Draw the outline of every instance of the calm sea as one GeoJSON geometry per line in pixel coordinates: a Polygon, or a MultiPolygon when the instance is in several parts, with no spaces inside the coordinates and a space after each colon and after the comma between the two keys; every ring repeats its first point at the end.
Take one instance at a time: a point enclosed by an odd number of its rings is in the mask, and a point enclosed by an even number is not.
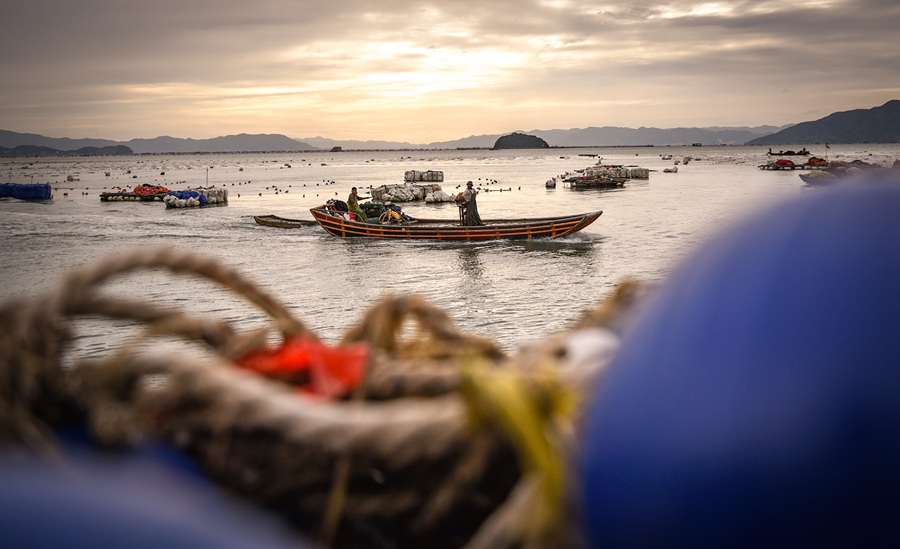
{"type": "MultiPolygon", "coordinates": [[[[1,160],[3,181],[52,183],[55,197],[44,204],[0,199],[0,228],[5,242],[0,251],[0,301],[45,295],[70,270],[125,251],[169,247],[215,258],[241,272],[276,296],[326,340],[337,340],[377,299],[390,294],[422,294],[453,317],[464,330],[493,338],[508,349],[544,338],[569,325],[584,310],[603,300],[626,276],[657,282],[694,247],[737,219],[773,202],[816,190],[805,187],[796,172],[762,171],[767,147],[640,147],[511,151],[393,151],[176,155],[1,160]],[[553,241],[470,243],[406,242],[334,238],[317,227],[287,230],[258,226],[252,216],[271,213],[286,217],[311,219],[308,209],[330,198],[346,199],[351,188],[400,183],[406,170],[442,170],[446,192],[457,193],[468,179],[484,189],[477,200],[482,218],[547,216],[602,209],[603,216],[580,234],[553,241]],[[161,203],[100,202],[99,193],[142,183],[160,184],[173,189],[213,185],[229,189],[228,206],[169,210],[161,203]],[[649,180],[631,180],[620,190],[573,191],[558,184],[554,190],[544,187],[547,179],[595,164],[600,157],[604,163],[638,166],[652,170],[649,180]],[[693,159],[674,173],[662,173],[687,155],[693,159]]],[[[229,292],[203,281],[155,271],[122,278],[109,286],[108,293],[180,307],[192,313],[212,315],[248,328],[265,322],[264,315],[229,292]]],[[[78,352],[88,356],[104,354],[135,332],[128,323],[89,319],[79,324],[78,352]]],[[[888,165],[900,156],[897,145],[834,145],[827,151],[830,159],[861,160],[888,165]]],[[[456,218],[455,205],[404,204],[404,210],[414,216],[456,218]]],[[[814,155],[825,156],[824,145],[807,145],[814,155]]]]}

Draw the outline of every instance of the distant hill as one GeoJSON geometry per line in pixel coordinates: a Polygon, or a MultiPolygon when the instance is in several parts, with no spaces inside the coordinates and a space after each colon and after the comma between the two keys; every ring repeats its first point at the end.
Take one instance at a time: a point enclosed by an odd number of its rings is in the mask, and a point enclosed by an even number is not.
{"type": "Polygon", "coordinates": [[[900,141],[900,100],[892,100],[879,107],[868,109],[860,109],[834,113],[819,120],[797,124],[773,134],[757,138],[746,143],[750,145],[772,145],[818,143],[890,143],[900,141]]]}
{"type": "Polygon", "coordinates": [[[125,142],[119,142],[101,139],[79,139],[46,137],[36,134],[18,133],[0,129],[0,147],[11,149],[20,146],[44,147],[61,151],[70,151],[88,147],[106,147],[125,146],[132,150],[134,154],[157,153],[197,153],[226,152],[288,152],[317,150],[312,146],[280,134],[244,134],[224,136],[208,139],[188,139],[165,136],[149,139],[135,139],[125,142]]]}
{"type": "Polygon", "coordinates": [[[110,140],[102,139],[89,139],[53,138],[31,133],[20,133],[4,130],[0,130],[0,147],[12,149],[21,145],[27,145],[39,147],[44,147],[61,151],[68,150],[75,150],[85,147],[101,147],[121,145],[122,143],[110,140]]]}
{"type": "Polygon", "coordinates": [[[31,145],[21,145],[10,148],[0,146],[0,157],[12,157],[53,156],[102,156],[131,155],[135,153],[129,147],[122,145],[116,145],[103,147],[89,146],[73,150],[61,150],[43,146],[31,145]]]}
{"type": "Polygon", "coordinates": [[[207,139],[176,138],[167,136],[163,136],[151,139],[133,139],[125,143],[137,153],[202,153],[225,152],[288,152],[317,150],[316,147],[280,134],[247,134],[243,134],[225,136],[207,139]]]}
{"type": "Polygon", "coordinates": [[[362,141],[360,140],[336,140],[318,136],[299,139],[302,142],[322,150],[330,150],[334,147],[340,147],[345,150],[386,150],[425,148],[423,145],[417,145],[406,142],[397,142],[373,140],[362,141]]]}
{"type": "Polygon", "coordinates": [[[492,148],[496,150],[511,149],[532,149],[549,148],[548,143],[543,139],[539,137],[517,132],[499,137],[492,148]]]}

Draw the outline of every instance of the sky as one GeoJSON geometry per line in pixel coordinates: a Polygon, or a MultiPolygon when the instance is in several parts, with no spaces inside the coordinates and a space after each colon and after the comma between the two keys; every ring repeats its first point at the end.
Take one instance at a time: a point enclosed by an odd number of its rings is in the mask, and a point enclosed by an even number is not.
{"type": "Polygon", "coordinates": [[[199,139],[241,133],[277,133],[296,138],[321,136],[333,139],[382,140],[424,144],[486,134],[607,126],[656,128],[781,125],[819,119],[833,112],[875,107],[900,96],[900,3],[896,0],[730,0],[719,1],[445,0],[437,2],[394,0],[5,0],[0,8],[0,129],[58,137],[124,140],[168,136],[199,139]]]}

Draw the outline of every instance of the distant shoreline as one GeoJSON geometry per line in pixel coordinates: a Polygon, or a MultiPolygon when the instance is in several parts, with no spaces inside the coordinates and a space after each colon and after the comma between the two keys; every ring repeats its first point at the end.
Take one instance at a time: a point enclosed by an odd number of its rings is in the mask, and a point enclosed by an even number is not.
{"type": "MultiPolygon", "coordinates": [[[[294,150],[236,151],[183,151],[161,152],[133,152],[129,154],[64,154],[69,151],[61,151],[57,154],[26,154],[18,155],[14,154],[0,153],[0,158],[5,159],[49,158],[145,157],[203,155],[236,155],[259,154],[326,154],[337,155],[349,153],[370,153],[461,151],[536,151],[584,149],[614,149],[637,148],[642,149],[693,148],[698,149],[702,148],[757,147],[762,149],[768,147],[764,145],[732,144],[723,143],[719,144],[678,144],[656,145],[651,144],[631,145],[595,145],[573,146],[552,146],[545,148],[512,148],[496,149],[490,147],[420,148],[376,149],[343,149],[339,151],[320,149],[294,150]]],[[[861,143],[829,143],[834,146],[853,145],[891,145],[897,142],[865,142],[861,143]]],[[[825,146],[824,141],[804,144],[811,146],[825,146]]]]}
{"type": "MultiPolygon", "coordinates": [[[[498,151],[492,147],[457,147],[453,148],[409,148],[387,149],[343,149],[339,151],[334,151],[322,149],[292,150],[240,151],[190,151],[150,152],[123,154],[63,154],[67,151],[59,151],[59,154],[26,154],[20,155],[0,153],[0,158],[66,158],[119,156],[123,157],[136,156],[191,155],[252,154],[337,154],[367,152],[424,152],[447,151],[498,151]]],[[[545,148],[507,148],[498,150],[505,151],[526,151],[533,150],[537,151],[579,149],[585,149],[656,148],[699,147],[726,147],[763,146],[757,145],[742,145],[726,144],[704,145],[689,144],[677,145],[660,145],[645,144],[641,145],[595,145],[573,146],[552,146],[545,148]]]]}

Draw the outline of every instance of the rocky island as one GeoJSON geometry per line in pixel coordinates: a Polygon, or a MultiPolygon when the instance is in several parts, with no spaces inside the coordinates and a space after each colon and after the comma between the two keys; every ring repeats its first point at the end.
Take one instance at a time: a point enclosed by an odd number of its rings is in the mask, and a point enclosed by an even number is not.
{"type": "Polygon", "coordinates": [[[493,146],[493,150],[510,149],[530,149],[549,148],[548,143],[543,139],[539,137],[522,133],[516,132],[514,133],[499,137],[493,146]]]}

